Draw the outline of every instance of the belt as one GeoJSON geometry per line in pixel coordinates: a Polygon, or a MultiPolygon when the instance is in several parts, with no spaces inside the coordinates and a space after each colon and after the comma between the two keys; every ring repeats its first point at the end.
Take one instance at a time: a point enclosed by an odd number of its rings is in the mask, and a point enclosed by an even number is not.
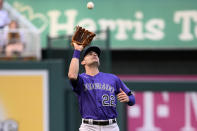
{"type": "Polygon", "coordinates": [[[82,119],[83,123],[87,124],[98,125],[102,126],[109,125],[115,123],[116,123],[116,119],[103,120],[99,120],[87,119],[82,119]]]}

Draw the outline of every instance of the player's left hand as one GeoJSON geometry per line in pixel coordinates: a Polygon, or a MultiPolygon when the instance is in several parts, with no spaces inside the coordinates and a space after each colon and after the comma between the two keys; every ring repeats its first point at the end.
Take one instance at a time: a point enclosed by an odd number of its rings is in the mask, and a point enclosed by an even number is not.
{"type": "Polygon", "coordinates": [[[120,88],[120,93],[118,94],[117,95],[118,100],[121,102],[129,102],[129,98],[125,92],[120,88]]]}

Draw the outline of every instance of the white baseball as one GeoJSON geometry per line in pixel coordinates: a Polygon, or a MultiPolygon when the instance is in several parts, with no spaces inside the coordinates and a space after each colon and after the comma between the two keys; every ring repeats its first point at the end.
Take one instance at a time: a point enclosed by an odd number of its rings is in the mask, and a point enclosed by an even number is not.
{"type": "Polygon", "coordinates": [[[88,2],[87,5],[88,10],[89,9],[93,9],[94,7],[94,3],[92,2],[88,2]]]}

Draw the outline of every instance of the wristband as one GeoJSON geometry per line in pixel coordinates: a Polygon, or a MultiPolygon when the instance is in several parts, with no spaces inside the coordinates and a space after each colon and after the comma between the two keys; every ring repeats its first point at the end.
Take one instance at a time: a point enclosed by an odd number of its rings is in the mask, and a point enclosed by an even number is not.
{"type": "Polygon", "coordinates": [[[80,57],[80,53],[82,52],[78,50],[74,50],[73,57],[74,58],[75,58],[79,59],[80,57]]]}
{"type": "Polygon", "coordinates": [[[134,95],[130,95],[129,98],[129,100],[128,105],[131,106],[135,104],[135,99],[134,95]]]}

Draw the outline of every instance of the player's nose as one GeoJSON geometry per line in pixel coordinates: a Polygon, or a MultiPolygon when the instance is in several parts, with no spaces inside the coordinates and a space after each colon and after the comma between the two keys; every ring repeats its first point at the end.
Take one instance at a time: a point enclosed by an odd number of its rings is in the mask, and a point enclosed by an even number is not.
{"type": "Polygon", "coordinates": [[[97,56],[97,53],[93,52],[93,55],[96,56],[97,56]]]}

